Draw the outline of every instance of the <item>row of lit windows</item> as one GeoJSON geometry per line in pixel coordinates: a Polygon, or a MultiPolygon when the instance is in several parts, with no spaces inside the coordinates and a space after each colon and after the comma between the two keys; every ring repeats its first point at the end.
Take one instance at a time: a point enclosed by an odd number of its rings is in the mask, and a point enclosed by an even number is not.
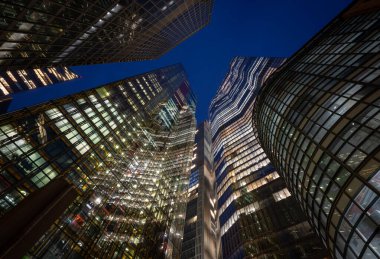
{"type": "Polygon", "coordinates": [[[6,71],[6,75],[12,80],[8,83],[7,79],[0,75],[0,89],[4,96],[14,92],[21,90],[32,89],[36,88],[40,86],[45,86],[56,82],[69,80],[77,78],[77,75],[67,69],[66,67],[62,68],[63,72],[59,71],[55,68],[51,67],[44,71],[42,69],[24,70],[17,70],[16,73],[22,80],[18,81],[11,71],[6,71]],[[37,80],[32,77],[37,77],[37,80]]]}
{"type": "Polygon", "coordinates": [[[251,97],[255,92],[255,89],[261,86],[262,80],[267,78],[274,70],[270,68],[272,62],[276,62],[276,60],[263,58],[252,59],[236,58],[231,65],[231,70],[211,103],[210,108],[211,112],[210,116],[212,123],[212,131],[213,137],[216,133],[216,130],[232,118],[238,116],[247,105],[251,105],[249,101],[251,97]]]}
{"type": "MultiPolygon", "coordinates": [[[[241,124],[240,122],[235,124],[241,127],[237,127],[235,130],[228,127],[218,134],[218,136],[214,139],[213,146],[213,150],[214,154],[221,153],[221,157],[227,158],[243,149],[250,148],[254,148],[255,143],[255,139],[253,135],[253,130],[249,123],[241,124]]],[[[215,168],[218,168],[223,161],[224,160],[218,159],[215,162],[215,168]]]]}
{"type": "MultiPolygon", "coordinates": [[[[236,167],[233,167],[229,169],[229,171],[220,182],[218,185],[217,190],[219,196],[228,188],[231,183],[235,183],[237,179],[239,181],[242,177],[246,176],[250,173],[254,173],[257,170],[265,166],[269,163],[267,158],[265,154],[262,152],[256,156],[250,155],[248,155],[247,159],[243,159],[238,162],[236,167]]],[[[221,170],[225,170],[226,167],[221,169],[221,170]]],[[[228,160],[226,164],[227,166],[228,162],[228,160]]]]}
{"type": "Polygon", "coordinates": [[[250,192],[259,188],[266,184],[267,184],[274,180],[278,178],[279,176],[277,172],[274,172],[267,175],[266,176],[246,185],[244,189],[239,189],[234,191],[231,195],[226,201],[223,205],[218,208],[218,214],[221,215],[227,208],[231,203],[237,199],[242,195],[242,191],[240,190],[246,190],[250,192]]]}
{"type": "MultiPolygon", "coordinates": [[[[271,203],[267,201],[273,199],[277,202],[287,198],[291,196],[291,195],[287,188],[285,188],[275,193],[273,193],[271,198],[267,198],[263,200],[254,202],[236,211],[221,227],[221,235],[223,236],[236,222],[240,217],[241,214],[250,214],[256,212],[271,203]]],[[[266,184],[267,184],[276,179],[280,177],[276,171],[259,180],[253,183],[247,187],[247,191],[249,192],[256,189],[261,187],[266,184]]],[[[238,199],[241,196],[236,196],[234,200],[238,199]]],[[[220,216],[222,212],[219,211],[220,216]]]]}
{"type": "Polygon", "coordinates": [[[234,81],[235,83],[238,78],[242,78],[243,69],[242,65],[244,64],[244,59],[242,58],[235,58],[231,63],[230,67],[230,71],[228,72],[224,81],[221,85],[216,94],[212,100],[210,106],[210,115],[211,121],[215,121],[214,120],[219,113],[217,112],[219,109],[219,112],[224,110],[225,105],[226,97],[229,97],[229,93],[231,90],[235,90],[235,93],[238,87],[234,88],[232,86],[234,81]]]}

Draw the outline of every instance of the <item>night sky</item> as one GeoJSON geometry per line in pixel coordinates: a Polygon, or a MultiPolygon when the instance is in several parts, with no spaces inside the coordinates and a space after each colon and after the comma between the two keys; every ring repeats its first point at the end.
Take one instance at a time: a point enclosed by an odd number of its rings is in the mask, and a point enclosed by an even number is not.
{"type": "Polygon", "coordinates": [[[345,0],[215,0],[214,8],[211,21],[209,25],[157,60],[151,61],[119,63],[73,67],[74,71],[83,77],[80,79],[45,88],[41,88],[15,95],[10,110],[16,110],[28,105],[36,104],[100,85],[176,63],[183,63],[193,90],[198,99],[197,114],[198,122],[207,119],[208,107],[219,86],[228,70],[231,59],[236,56],[244,56],[289,57],[295,52],[352,1],[345,0]]]}

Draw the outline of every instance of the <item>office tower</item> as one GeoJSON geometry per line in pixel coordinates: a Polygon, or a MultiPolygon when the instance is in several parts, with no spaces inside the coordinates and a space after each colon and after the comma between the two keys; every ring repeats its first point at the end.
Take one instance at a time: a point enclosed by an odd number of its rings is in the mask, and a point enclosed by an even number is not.
{"type": "Polygon", "coordinates": [[[185,219],[185,224],[182,248],[182,254],[181,258],[185,259],[196,258],[213,259],[218,258],[219,239],[218,230],[217,209],[215,187],[215,177],[213,169],[213,160],[211,147],[211,143],[210,125],[208,121],[204,121],[197,126],[197,131],[195,139],[193,162],[188,189],[188,200],[185,219]]]}
{"type": "Polygon", "coordinates": [[[195,99],[182,67],[175,65],[112,83],[22,110],[0,116],[1,167],[0,184],[0,227],[0,257],[18,258],[24,255],[40,258],[78,257],[115,258],[159,258],[168,257],[179,258],[186,205],[187,183],[190,173],[195,131],[195,99]]]}
{"type": "Polygon", "coordinates": [[[285,180],[292,194],[296,198],[318,234],[334,258],[380,258],[380,197],[380,134],[379,130],[380,120],[380,71],[379,40],[380,6],[378,1],[357,1],[351,5],[316,35],[284,64],[279,72],[275,73],[267,82],[258,99],[254,116],[260,142],[268,156],[285,180]]]}
{"type": "Polygon", "coordinates": [[[281,58],[247,58],[237,57],[232,60],[230,69],[210,105],[210,114],[214,161],[214,169],[216,175],[219,219],[220,223],[223,258],[322,258],[325,252],[298,205],[286,187],[284,181],[272,165],[255,137],[252,122],[253,106],[258,92],[266,78],[272,73],[285,61],[281,58]]]}
{"type": "Polygon", "coordinates": [[[213,4],[213,0],[150,0],[146,1],[138,0],[131,1],[123,0],[96,1],[88,0],[63,2],[59,1],[38,1],[34,2],[18,0],[14,1],[2,0],[0,4],[0,32],[2,36],[0,40],[0,71],[55,66],[59,65],[66,66],[126,61],[134,61],[154,59],[159,57],[209,23],[213,4]]]}
{"type": "Polygon", "coordinates": [[[66,67],[50,67],[48,68],[40,68],[23,70],[11,71],[0,71],[0,96],[5,96],[10,94],[33,89],[46,86],[53,84],[70,80],[78,78],[78,75],[76,74],[70,69],[66,67]]]}

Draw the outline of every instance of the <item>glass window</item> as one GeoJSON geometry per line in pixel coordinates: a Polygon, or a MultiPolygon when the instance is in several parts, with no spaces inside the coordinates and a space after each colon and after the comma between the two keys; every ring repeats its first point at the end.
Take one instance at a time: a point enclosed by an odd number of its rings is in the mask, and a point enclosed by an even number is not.
{"type": "Polygon", "coordinates": [[[374,134],[369,137],[360,147],[362,150],[368,154],[372,152],[373,150],[379,146],[380,140],[380,133],[376,132],[374,132],[374,134]]]}
{"type": "Polygon", "coordinates": [[[347,240],[352,230],[352,229],[351,225],[345,220],[343,218],[339,228],[339,233],[341,234],[345,241],[346,240],[347,240]]]}
{"type": "Polygon", "coordinates": [[[323,210],[326,214],[327,215],[329,215],[331,208],[331,202],[326,198],[325,198],[322,206],[323,210]]]}
{"type": "Polygon", "coordinates": [[[324,110],[323,114],[322,115],[318,120],[318,123],[322,125],[323,125],[328,118],[329,118],[332,113],[333,112],[327,111],[329,110],[324,110]]]}
{"type": "Polygon", "coordinates": [[[376,229],[377,226],[376,225],[370,218],[365,215],[364,215],[357,228],[358,233],[366,240],[368,240],[373,233],[376,229]]]}
{"type": "Polygon", "coordinates": [[[336,172],[340,167],[340,164],[334,160],[332,161],[331,161],[329,165],[328,165],[326,169],[327,175],[331,178],[333,178],[336,172]]]}
{"type": "Polygon", "coordinates": [[[369,183],[379,191],[380,191],[380,170],[376,172],[374,176],[373,176],[369,182],[369,183]]]}
{"type": "MultiPolygon", "coordinates": [[[[321,204],[322,196],[323,198],[324,193],[325,192],[321,191],[321,189],[318,189],[315,199],[315,201],[319,204],[321,204]]],[[[319,211],[319,208],[318,209],[319,211]]]]}
{"type": "Polygon", "coordinates": [[[355,231],[352,236],[350,241],[349,246],[352,250],[357,256],[360,255],[361,252],[364,246],[364,242],[358,234],[355,231]]]}
{"type": "MultiPolygon", "coordinates": [[[[373,129],[375,129],[379,127],[380,125],[380,113],[378,113],[378,114],[369,120],[369,121],[365,124],[369,127],[373,129]]],[[[375,108],[372,109],[375,110],[375,108]]],[[[378,110],[377,108],[376,110],[378,110]]]]}
{"type": "Polygon", "coordinates": [[[346,102],[344,104],[337,112],[338,114],[342,115],[346,113],[356,102],[356,101],[351,99],[346,102]]]}
{"type": "Polygon", "coordinates": [[[347,143],[340,149],[340,150],[338,154],[337,153],[338,159],[339,157],[342,161],[346,159],[355,149],[355,147],[347,143]]]}
{"type": "Polygon", "coordinates": [[[353,203],[351,203],[351,204],[345,215],[345,216],[352,225],[354,225],[361,215],[363,213],[361,209],[353,203]]]}
{"type": "Polygon", "coordinates": [[[340,188],[334,183],[332,183],[328,193],[327,196],[331,201],[334,201],[336,197],[339,192],[340,188]]]}
{"type": "Polygon", "coordinates": [[[328,186],[331,181],[331,180],[326,174],[322,179],[319,184],[319,188],[323,190],[325,192],[328,186]]]}
{"type": "Polygon", "coordinates": [[[335,249],[335,255],[337,259],[343,259],[343,258],[339,250],[337,249],[335,249]]]}
{"type": "Polygon", "coordinates": [[[371,207],[368,211],[367,213],[376,223],[376,224],[380,225],[380,199],[378,199],[371,207]]]}
{"type": "Polygon", "coordinates": [[[336,247],[340,248],[339,249],[339,250],[344,251],[344,250],[346,243],[345,241],[340,234],[337,234],[336,243],[336,247]]]}
{"type": "Polygon", "coordinates": [[[327,165],[331,159],[331,157],[325,153],[319,162],[319,166],[322,170],[326,170],[325,169],[327,165]]]}
{"type": "Polygon", "coordinates": [[[356,203],[363,209],[366,209],[369,204],[373,201],[373,199],[377,197],[377,195],[366,186],[364,186],[355,199],[356,203]]]}
{"type": "Polygon", "coordinates": [[[366,154],[359,150],[356,150],[346,162],[347,165],[354,169],[358,167],[361,163],[367,156],[366,154]]]}
{"type": "Polygon", "coordinates": [[[335,181],[336,181],[339,186],[343,186],[343,185],[346,181],[350,175],[350,174],[346,169],[342,168],[336,177],[335,181]]]}
{"type": "MultiPolygon", "coordinates": [[[[367,247],[366,251],[364,253],[362,258],[375,258],[377,257],[369,247],[367,247]]],[[[380,240],[379,241],[380,243],[380,240]]]]}
{"type": "Polygon", "coordinates": [[[317,134],[314,138],[316,142],[320,142],[324,136],[325,136],[327,132],[324,128],[320,128],[319,132],[317,134]]]}
{"type": "Polygon", "coordinates": [[[361,181],[360,181],[356,178],[354,178],[349,184],[349,185],[346,189],[346,193],[351,197],[355,197],[358,191],[363,185],[361,181]]]}
{"type": "MultiPolygon", "coordinates": [[[[364,127],[362,127],[357,131],[356,130],[355,134],[351,135],[350,139],[349,137],[349,142],[354,145],[357,146],[359,145],[370,132],[368,128],[364,127]]],[[[350,132],[354,132],[352,131],[355,130],[356,126],[352,126],[352,128],[350,132]]],[[[351,123],[350,125],[352,125],[351,123]]]]}
{"type": "Polygon", "coordinates": [[[315,183],[318,183],[319,179],[322,174],[323,171],[318,168],[315,170],[312,180],[313,179],[315,183]]]}
{"type": "Polygon", "coordinates": [[[347,249],[346,254],[346,255],[345,259],[357,259],[357,257],[353,252],[351,249],[347,249]]]}
{"type": "Polygon", "coordinates": [[[330,129],[340,117],[339,115],[335,114],[333,114],[326,123],[323,124],[323,125],[326,129],[330,129]]]}
{"type": "Polygon", "coordinates": [[[373,238],[370,243],[370,246],[377,255],[380,256],[380,232],[378,232],[373,238]]]}

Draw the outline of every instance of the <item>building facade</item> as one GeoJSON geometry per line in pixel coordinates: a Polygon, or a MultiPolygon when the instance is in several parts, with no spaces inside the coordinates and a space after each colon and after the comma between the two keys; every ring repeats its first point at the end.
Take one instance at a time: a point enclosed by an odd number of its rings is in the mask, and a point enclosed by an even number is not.
{"type": "Polygon", "coordinates": [[[13,258],[28,256],[34,258],[55,258],[59,257],[80,258],[92,257],[105,258],[180,258],[181,243],[186,205],[187,183],[190,171],[195,131],[195,99],[182,67],[175,65],[143,74],[5,115],[0,116],[1,165],[0,186],[0,224],[3,230],[0,234],[0,257],[13,258]]]}
{"type": "Polygon", "coordinates": [[[185,219],[185,224],[182,248],[182,259],[189,259],[193,258],[206,259],[214,259],[218,258],[218,252],[220,244],[219,239],[219,235],[215,186],[215,177],[213,169],[212,145],[211,138],[210,125],[208,121],[204,121],[198,125],[195,139],[193,163],[189,180],[188,193],[188,200],[185,219]]]}
{"type": "Polygon", "coordinates": [[[281,69],[270,78],[260,94],[255,108],[254,119],[260,141],[268,156],[285,180],[292,194],[298,201],[319,236],[334,258],[380,258],[380,252],[380,116],[380,40],[380,5],[378,1],[356,1],[325,27],[283,65],[281,69]]]}
{"type": "Polygon", "coordinates": [[[232,60],[230,70],[211,103],[210,110],[211,129],[213,145],[214,167],[216,177],[218,210],[221,232],[221,238],[223,258],[322,258],[326,253],[310,226],[296,201],[286,187],[284,181],[272,165],[258,142],[251,122],[254,103],[258,92],[266,78],[278,68],[285,60],[280,58],[247,58],[237,57],[232,60]]]}
{"type": "Polygon", "coordinates": [[[213,0],[152,0],[144,1],[140,0],[130,1],[123,0],[93,1],[89,0],[65,2],[57,1],[42,1],[32,2],[20,0],[11,1],[2,0],[0,4],[0,71],[13,70],[62,65],[66,66],[114,62],[147,60],[157,58],[209,23],[213,4],[213,0]]]}

